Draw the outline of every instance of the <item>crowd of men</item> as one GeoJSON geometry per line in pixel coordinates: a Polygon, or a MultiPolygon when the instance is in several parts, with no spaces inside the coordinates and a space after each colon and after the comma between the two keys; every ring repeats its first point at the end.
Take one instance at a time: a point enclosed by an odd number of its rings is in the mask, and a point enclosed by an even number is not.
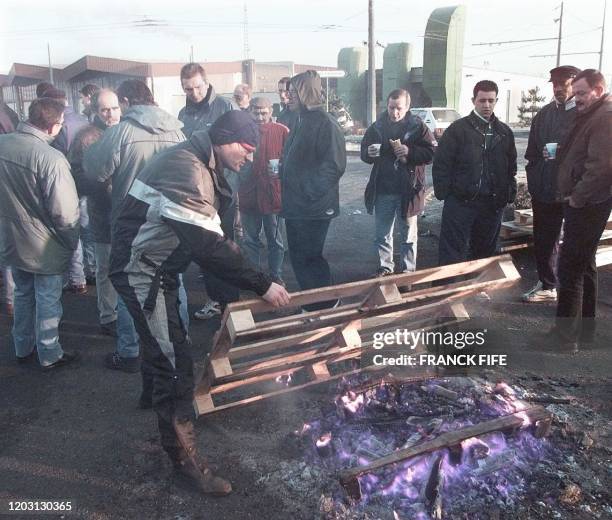
{"type": "MultiPolygon", "coordinates": [[[[18,364],[39,364],[45,372],[75,363],[80,353],[63,349],[59,339],[62,291],[83,294],[95,279],[100,331],[116,339],[115,349],[104,358],[106,367],[143,375],[139,406],[156,410],[162,446],[173,462],[178,476],[203,493],[224,495],[232,491],[229,481],[215,475],[197,453],[193,423],[193,373],[186,290],[181,277],[192,261],[199,265],[208,301],[193,317],[203,320],[219,314],[224,306],[240,297],[240,289],[253,291],[276,307],[290,303],[282,273],[285,249],[300,290],[332,285],[332,271],[323,251],[331,221],[340,213],[339,182],[346,168],[346,140],[337,122],[324,109],[321,79],[314,70],[278,81],[280,103],[275,108],[267,97],[253,97],[249,85],[237,85],[231,101],[216,94],[201,65],[189,62],[179,74],[187,102],[176,117],[159,108],[145,82],[127,79],[115,90],[88,85],[81,90],[83,116],[72,111],[64,92],[42,82],[23,122],[3,103],[0,109],[0,249],[7,306],[13,315],[13,341],[18,364]]],[[[378,256],[377,278],[417,270],[418,217],[425,204],[425,166],[431,163],[435,196],[444,202],[439,245],[440,266],[495,255],[504,208],[516,198],[517,154],[512,130],[494,115],[499,87],[492,81],[479,81],[473,88],[473,112],[450,125],[437,143],[424,122],[410,112],[410,93],[396,88],[386,98],[386,109],[366,131],[361,143],[361,160],[373,166],[364,196],[367,211],[374,214],[373,240],[378,256]],[[394,224],[400,229],[399,263],[394,260],[394,224]]],[[[565,66],[551,70],[554,98],[533,120],[526,154],[528,183],[533,203],[535,250],[539,281],[523,298],[524,302],[557,301],[557,319],[552,331],[556,348],[576,349],[594,340],[597,292],[596,248],[609,217],[612,203],[612,104],[601,72],[565,66]]],[[[338,300],[303,306],[306,312],[339,305],[338,300]]]]}

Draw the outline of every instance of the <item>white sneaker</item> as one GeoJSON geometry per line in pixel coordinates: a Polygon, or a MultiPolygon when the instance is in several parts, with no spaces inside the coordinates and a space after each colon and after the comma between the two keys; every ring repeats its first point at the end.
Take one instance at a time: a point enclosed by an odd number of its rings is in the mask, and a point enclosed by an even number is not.
{"type": "Polygon", "coordinates": [[[538,281],[536,285],[532,289],[526,293],[522,295],[522,301],[529,303],[536,302],[548,302],[557,301],[557,292],[555,288],[551,289],[544,289],[541,281],[538,281]]]}
{"type": "Polygon", "coordinates": [[[194,318],[201,320],[205,320],[221,315],[220,305],[217,301],[209,300],[202,308],[194,313],[194,318]]]}

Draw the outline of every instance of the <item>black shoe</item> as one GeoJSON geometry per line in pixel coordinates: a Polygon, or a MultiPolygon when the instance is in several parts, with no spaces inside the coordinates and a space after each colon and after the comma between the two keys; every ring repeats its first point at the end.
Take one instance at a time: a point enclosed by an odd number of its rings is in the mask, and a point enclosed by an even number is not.
{"type": "Polygon", "coordinates": [[[76,351],[72,352],[68,351],[64,351],[62,357],[55,362],[50,365],[41,367],[43,371],[49,371],[58,368],[64,367],[80,359],[80,353],[76,351]]]}
{"type": "Polygon", "coordinates": [[[379,278],[389,276],[393,274],[394,273],[389,270],[381,267],[376,272],[374,276],[374,278],[379,278]]]}
{"type": "Polygon", "coordinates": [[[117,337],[117,333],[116,328],[117,323],[116,320],[102,325],[100,325],[100,330],[101,334],[113,337],[117,337]]]}
{"type": "Polygon", "coordinates": [[[17,356],[16,355],[16,360],[18,364],[23,365],[29,365],[34,363],[37,359],[37,351],[35,347],[32,352],[26,356],[21,357],[17,356]]]}
{"type": "Polygon", "coordinates": [[[579,346],[578,341],[570,338],[554,325],[547,333],[542,333],[538,339],[538,342],[542,345],[541,350],[560,353],[568,353],[575,354],[579,352],[579,346]]]}
{"type": "Polygon", "coordinates": [[[122,357],[115,352],[106,355],[104,359],[105,366],[110,369],[119,370],[123,371],[127,373],[136,373],[140,371],[140,367],[139,358],[126,358],[122,357]]]}

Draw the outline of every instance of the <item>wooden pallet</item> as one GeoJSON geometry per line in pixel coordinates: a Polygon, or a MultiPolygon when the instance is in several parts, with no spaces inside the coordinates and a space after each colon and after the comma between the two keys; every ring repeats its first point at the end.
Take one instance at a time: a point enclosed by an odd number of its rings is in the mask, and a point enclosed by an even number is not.
{"type": "Polygon", "coordinates": [[[402,274],[293,293],[289,307],[299,311],[304,305],[340,299],[341,304],[334,308],[279,317],[271,305],[260,299],[241,301],[228,306],[222,318],[221,327],[215,336],[212,349],[204,364],[197,371],[194,407],[198,416],[247,404],[359,372],[363,367],[343,371],[348,360],[358,361],[371,345],[367,339],[376,331],[390,331],[391,327],[412,330],[433,328],[469,318],[461,300],[480,291],[506,287],[516,282],[521,277],[507,255],[402,274]],[[280,377],[294,376],[298,373],[307,379],[306,383],[286,388],[278,388],[251,396],[232,399],[231,392],[262,383],[269,383],[280,377]],[[216,403],[222,394],[226,402],[216,403]]]}
{"type": "MultiPolygon", "coordinates": [[[[514,211],[514,220],[503,222],[500,229],[500,253],[507,253],[521,249],[527,248],[533,246],[533,212],[529,209],[514,211]]],[[[598,258],[598,266],[604,266],[612,264],[612,260],[609,251],[606,247],[612,244],[612,213],[609,218],[605,229],[599,241],[598,258]]]]}
{"type": "Polygon", "coordinates": [[[390,465],[401,463],[418,456],[444,449],[455,450],[461,450],[461,442],[473,438],[494,432],[502,432],[516,430],[527,427],[533,428],[535,437],[543,437],[549,434],[552,416],[544,407],[538,405],[534,406],[523,402],[524,406],[522,410],[512,414],[493,419],[480,423],[444,433],[431,440],[425,441],[409,447],[395,451],[366,465],[346,470],[340,473],[339,478],[342,485],[348,494],[355,499],[361,499],[361,490],[359,482],[359,477],[378,470],[390,465]]]}

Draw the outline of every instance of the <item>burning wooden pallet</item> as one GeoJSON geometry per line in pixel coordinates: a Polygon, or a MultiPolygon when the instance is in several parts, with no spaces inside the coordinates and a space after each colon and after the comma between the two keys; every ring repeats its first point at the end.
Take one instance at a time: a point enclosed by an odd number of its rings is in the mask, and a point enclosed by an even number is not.
{"type": "MultiPolygon", "coordinates": [[[[535,437],[540,438],[549,435],[552,419],[551,415],[543,406],[533,406],[516,399],[516,404],[522,409],[514,413],[438,435],[433,439],[394,452],[378,459],[366,465],[343,471],[339,476],[341,484],[349,495],[355,499],[360,499],[362,495],[359,478],[364,475],[380,470],[385,467],[405,462],[422,455],[448,449],[450,462],[460,461],[465,441],[472,440],[472,444],[477,443],[482,446],[487,446],[476,438],[495,432],[511,432],[527,428],[532,428],[535,437]]],[[[432,472],[426,488],[426,494],[432,508],[436,510],[436,502],[439,497],[440,466],[444,456],[440,455],[434,464],[432,472]]]]}
{"type": "Polygon", "coordinates": [[[371,342],[365,341],[366,335],[378,330],[389,330],[389,326],[395,323],[408,330],[425,330],[469,318],[460,300],[481,291],[507,287],[521,278],[508,255],[350,283],[318,289],[293,293],[290,306],[298,311],[305,305],[339,300],[340,304],[333,308],[280,317],[274,315],[275,308],[260,299],[237,302],[228,306],[223,316],[221,326],[215,337],[212,349],[199,374],[195,392],[195,408],[198,416],[243,405],[359,372],[362,368],[332,374],[332,367],[338,368],[341,362],[359,359],[371,342]],[[306,383],[220,404],[214,402],[215,397],[243,387],[294,375],[298,373],[308,375],[306,383]]]}

